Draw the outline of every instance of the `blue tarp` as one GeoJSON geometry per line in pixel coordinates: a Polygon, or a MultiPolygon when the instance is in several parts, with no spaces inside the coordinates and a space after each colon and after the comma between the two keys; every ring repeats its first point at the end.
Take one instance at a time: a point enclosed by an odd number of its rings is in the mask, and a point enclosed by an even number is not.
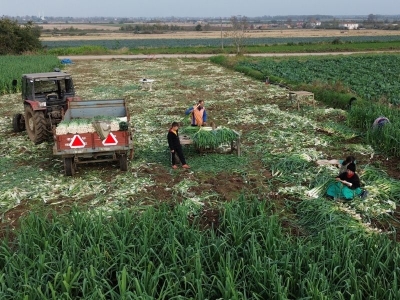
{"type": "Polygon", "coordinates": [[[72,64],[73,62],[68,58],[64,59],[62,59],[61,62],[61,64],[72,64]]]}

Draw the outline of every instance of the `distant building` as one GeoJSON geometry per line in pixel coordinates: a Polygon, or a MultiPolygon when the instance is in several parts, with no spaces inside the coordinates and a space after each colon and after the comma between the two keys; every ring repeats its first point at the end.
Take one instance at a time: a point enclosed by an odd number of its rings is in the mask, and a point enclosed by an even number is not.
{"type": "Polygon", "coordinates": [[[359,25],[358,23],[340,23],[339,26],[341,28],[343,28],[351,30],[358,29],[359,25]]]}
{"type": "Polygon", "coordinates": [[[310,26],[313,28],[320,26],[321,26],[321,22],[319,21],[312,21],[314,22],[310,22],[310,26]]]}

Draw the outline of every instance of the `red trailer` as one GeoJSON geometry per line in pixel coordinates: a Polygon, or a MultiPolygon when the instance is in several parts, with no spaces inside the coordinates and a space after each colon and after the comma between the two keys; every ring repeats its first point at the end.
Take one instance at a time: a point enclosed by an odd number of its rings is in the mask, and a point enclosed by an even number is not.
{"type": "Polygon", "coordinates": [[[124,99],[102,100],[84,100],[74,99],[68,102],[68,107],[64,115],[62,122],[53,128],[54,143],[53,150],[53,154],[63,157],[65,173],[68,177],[74,175],[78,164],[109,161],[119,161],[119,166],[122,171],[126,171],[128,167],[128,158],[133,158],[133,140],[132,131],[129,123],[130,119],[125,100],[124,99]]]}

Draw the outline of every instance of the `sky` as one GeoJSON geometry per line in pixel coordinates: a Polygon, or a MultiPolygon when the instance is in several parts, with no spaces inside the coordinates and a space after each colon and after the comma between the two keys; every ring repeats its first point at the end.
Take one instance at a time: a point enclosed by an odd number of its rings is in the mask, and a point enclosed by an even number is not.
{"type": "Polygon", "coordinates": [[[0,0],[0,16],[27,16],[76,17],[131,17],[135,18],[142,17],[150,18],[163,17],[227,17],[239,15],[249,17],[286,15],[365,15],[371,14],[390,15],[400,15],[400,5],[398,0],[276,0],[157,0],[67,0],[63,1],[37,0],[0,0]]]}

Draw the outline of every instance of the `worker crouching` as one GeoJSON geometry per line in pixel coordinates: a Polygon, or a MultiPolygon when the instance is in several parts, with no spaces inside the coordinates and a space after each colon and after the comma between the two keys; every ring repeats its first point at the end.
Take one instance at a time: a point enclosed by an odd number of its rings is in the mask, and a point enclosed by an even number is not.
{"type": "Polygon", "coordinates": [[[327,195],[336,199],[352,200],[356,196],[360,196],[363,192],[360,186],[360,181],[359,176],[355,173],[356,169],[356,165],[353,163],[347,164],[347,170],[335,178],[336,182],[329,185],[327,191],[327,195]]]}

